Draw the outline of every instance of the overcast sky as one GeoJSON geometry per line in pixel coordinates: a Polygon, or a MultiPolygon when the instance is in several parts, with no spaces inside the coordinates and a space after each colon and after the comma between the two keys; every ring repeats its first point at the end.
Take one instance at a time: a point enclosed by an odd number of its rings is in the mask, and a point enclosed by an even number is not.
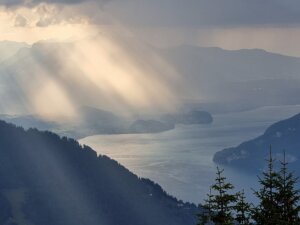
{"type": "MultiPolygon", "coordinates": [[[[161,85],[159,94],[164,95],[165,99],[160,105],[165,106],[167,102],[176,102],[173,97],[176,96],[177,84],[182,84],[180,79],[184,78],[184,74],[177,74],[173,67],[169,65],[155,53],[150,54],[151,45],[162,48],[184,45],[207,46],[216,46],[226,49],[259,48],[278,53],[300,57],[300,0],[294,0],[0,0],[0,40],[6,40],[33,43],[43,40],[79,40],[79,45],[75,49],[69,49],[62,55],[69,59],[73,57],[79,67],[76,71],[82,71],[94,83],[104,84],[103,80],[108,83],[103,90],[97,87],[101,91],[107,93],[113,92],[118,99],[122,98],[128,104],[153,107],[152,101],[157,102],[157,93],[153,93],[153,86],[161,85]],[[106,62],[106,67],[98,65],[98,58],[102,56],[102,63],[106,62]],[[176,85],[170,85],[170,80],[175,81],[176,85]],[[98,73],[104,75],[101,80],[98,73]],[[111,86],[110,90],[106,90],[107,86],[111,86]],[[85,55],[85,61],[81,58],[85,55]],[[141,83],[145,86],[141,89],[141,83]],[[89,39],[87,37],[98,37],[89,39]],[[97,40],[92,42],[88,40],[97,40]],[[83,40],[87,40],[86,44],[83,40]]],[[[48,88],[40,96],[46,96],[50,93],[54,100],[63,95],[67,90],[56,80],[51,80],[53,75],[41,68],[37,70],[39,77],[42,71],[48,76],[44,81],[48,88]]],[[[37,103],[39,109],[43,108],[37,103]]],[[[40,101],[36,99],[35,103],[40,101]]]]}
{"type": "Polygon", "coordinates": [[[235,0],[154,0],[150,1],[144,0],[118,0],[109,2],[108,8],[113,8],[114,15],[131,24],[143,26],[173,26],[196,27],[200,28],[209,26],[218,27],[222,27],[263,25],[274,26],[299,25],[300,19],[300,1],[294,0],[235,0]]]}
{"type": "Polygon", "coordinates": [[[0,28],[2,35],[0,39],[8,39],[21,41],[34,42],[40,39],[63,39],[98,32],[99,26],[111,29],[125,28],[137,36],[155,45],[164,47],[169,45],[192,44],[203,46],[218,46],[228,49],[251,48],[262,48],[271,51],[300,56],[300,47],[298,43],[300,36],[300,0],[191,0],[70,0],[0,0],[2,7],[0,14],[1,19],[0,28]]]}
{"type": "Polygon", "coordinates": [[[32,7],[41,3],[45,3],[69,6],[77,4],[94,4],[103,5],[105,2],[105,8],[109,10],[116,18],[122,19],[123,22],[133,25],[142,26],[178,26],[199,27],[212,26],[217,27],[263,25],[277,26],[294,25],[299,25],[300,19],[300,1],[296,0],[231,0],[141,0],[1,0],[0,4],[10,7],[21,7],[25,6],[32,7]]]}

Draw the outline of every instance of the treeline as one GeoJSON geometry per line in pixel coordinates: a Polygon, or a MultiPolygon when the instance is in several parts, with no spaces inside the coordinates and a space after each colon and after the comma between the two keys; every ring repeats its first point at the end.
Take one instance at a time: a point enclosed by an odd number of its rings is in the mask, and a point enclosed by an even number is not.
{"type": "Polygon", "coordinates": [[[254,224],[261,225],[300,225],[300,216],[299,218],[300,207],[299,203],[300,197],[300,190],[296,187],[298,180],[294,173],[289,171],[285,153],[283,155],[283,159],[277,162],[272,155],[271,147],[270,152],[267,162],[267,168],[258,179],[260,187],[259,190],[254,190],[254,195],[258,198],[259,202],[256,206],[247,202],[245,196],[244,191],[234,193],[234,187],[231,183],[227,182],[226,178],[223,174],[224,170],[222,170],[217,167],[217,175],[215,179],[215,183],[210,187],[210,192],[203,206],[204,210],[198,215],[199,220],[198,225],[209,225],[213,224],[218,225],[231,225],[235,224],[246,225],[250,225],[254,224]]]}

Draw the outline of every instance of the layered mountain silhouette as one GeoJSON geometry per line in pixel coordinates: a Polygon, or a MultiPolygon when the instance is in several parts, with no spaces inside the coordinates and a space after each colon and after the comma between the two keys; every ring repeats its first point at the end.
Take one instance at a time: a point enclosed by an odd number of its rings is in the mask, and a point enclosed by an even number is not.
{"type": "Polygon", "coordinates": [[[203,124],[212,123],[213,119],[210,113],[202,111],[189,111],[188,113],[176,114],[170,114],[162,116],[160,119],[139,119],[135,120],[117,115],[111,112],[91,107],[85,106],[78,109],[79,114],[78,119],[63,122],[61,121],[52,121],[46,120],[36,115],[0,115],[0,119],[10,123],[12,123],[27,129],[34,127],[40,130],[47,130],[52,131],[62,136],[71,137],[77,139],[93,135],[110,134],[121,134],[144,133],[155,133],[162,132],[174,129],[176,124],[180,123],[189,125],[194,124],[203,124]]]}
{"type": "MultiPolygon", "coordinates": [[[[161,81],[167,81],[168,86],[178,94],[177,99],[181,102],[191,98],[196,101],[207,102],[229,103],[243,105],[250,107],[290,104],[299,104],[300,84],[299,76],[300,68],[300,58],[281,55],[257,49],[231,51],[218,48],[206,48],[194,46],[183,45],[175,48],[159,49],[148,46],[156,55],[160,56],[181,75],[180,83],[172,83],[165,76],[161,81]]],[[[57,43],[41,42],[28,46],[17,43],[11,47],[10,57],[0,62],[0,84],[1,88],[0,95],[1,102],[0,109],[6,113],[13,111],[26,111],[33,103],[30,95],[32,90],[40,91],[44,85],[53,82],[64,91],[67,97],[77,104],[77,106],[88,105],[94,108],[111,105],[114,101],[120,110],[127,109],[122,98],[112,95],[112,100],[108,98],[105,92],[97,90],[97,85],[89,79],[93,77],[80,69],[79,63],[72,62],[72,49],[76,43],[57,43]]],[[[113,111],[108,107],[104,107],[104,110],[113,111]]],[[[99,58],[99,65],[101,69],[102,62],[99,58]]],[[[140,54],[136,53],[135,57],[140,58],[140,54]]],[[[95,72],[91,67],[90,73],[95,72]]]]}
{"type": "Polygon", "coordinates": [[[75,139],[61,138],[57,135],[48,131],[43,132],[33,129],[25,130],[20,127],[0,121],[0,224],[7,225],[80,225],[84,224],[93,225],[168,225],[185,224],[190,225],[195,224],[195,215],[198,210],[195,205],[182,202],[170,196],[158,185],[149,180],[138,177],[116,162],[105,156],[97,156],[96,152],[86,146],[81,146],[75,139]]]}
{"type": "MultiPolygon", "coordinates": [[[[182,46],[161,50],[162,55],[175,67],[178,72],[184,76],[185,83],[188,88],[187,92],[192,90],[193,96],[198,96],[208,102],[216,102],[220,104],[218,111],[222,111],[223,108],[230,103],[229,107],[233,110],[252,108],[273,105],[300,104],[299,99],[297,97],[300,93],[300,82],[299,78],[300,68],[300,58],[281,55],[258,49],[245,49],[232,51],[214,47],[202,47],[183,45],[182,46]]],[[[209,107],[205,109],[211,111],[218,106],[209,107]]],[[[229,109],[224,109],[224,111],[229,111],[229,109]]]]}
{"type": "Polygon", "coordinates": [[[290,167],[299,173],[300,165],[299,167],[300,149],[300,113],[290,118],[276,123],[272,125],[266,130],[264,134],[252,140],[243,143],[236,147],[225,149],[219,152],[214,155],[214,162],[221,164],[236,167],[240,169],[253,170],[257,170],[262,169],[265,164],[265,160],[269,152],[270,145],[271,146],[273,154],[277,160],[283,160],[283,151],[286,151],[287,159],[290,164],[290,167]]]}
{"type": "Polygon", "coordinates": [[[72,120],[64,121],[55,121],[44,119],[37,115],[5,115],[7,114],[0,115],[0,119],[17,125],[22,127],[26,129],[32,128],[36,128],[40,130],[48,130],[53,131],[57,133],[62,136],[66,136],[74,138],[80,138],[92,135],[99,134],[115,134],[126,133],[128,130],[129,123],[126,119],[111,112],[91,107],[83,106],[78,109],[78,117],[72,120]]]}

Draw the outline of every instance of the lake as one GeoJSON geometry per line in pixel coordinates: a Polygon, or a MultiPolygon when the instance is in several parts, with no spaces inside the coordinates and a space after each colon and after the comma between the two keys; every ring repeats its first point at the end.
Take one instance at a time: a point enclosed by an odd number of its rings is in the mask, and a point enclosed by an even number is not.
{"type": "MultiPolygon", "coordinates": [[[[265,107],[249,111],[214,115],[214,122],[210,125],[179,125],[173,130],[161,133],[153,134],[133,134],[111,135],[101,135],[91,136],[78,141],[82,144],[88,145],[101,154],[106,155],[116,160],[134,173],[141,177],[149,178],[159,184],[170,194],[182,200],[197,203],[197,204],[202,202],[209,190],[209,186],[214,182],[216,167],[212,160],[214,153],[228,147],[236,146],[242,142],[253,138],[263,133],[266,128],[273,123],[292,116],[300,112],[300,106],[278,106],[276,107],[265,107]]],[[[252,196],[251,188],[257,188],[257,179],[255,174],[246,174],[225,167],[225,177],[236,186],[237,190],[244,188],[250,201],[256,201],[252,196]]]]}

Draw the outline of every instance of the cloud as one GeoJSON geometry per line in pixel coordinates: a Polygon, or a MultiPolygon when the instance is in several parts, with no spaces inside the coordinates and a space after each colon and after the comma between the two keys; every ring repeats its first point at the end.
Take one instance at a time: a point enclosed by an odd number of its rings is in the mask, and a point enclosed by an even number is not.
{"type": "Polygon", "coordinates": [[[37,27],[44,28],[53,25],[78,24],[90,24],[94,25],[103,24],[109,24],[111,20],[107,14],[103,10],[103,4],[106,0],[101,1],[89,0],[64,0],[60,1],[56,0],[47,0],[43,1],[39,0],[18,0],[12,1],[0,0],[0,19],[2,20],[3,17],[9,18],[9,20],[14,19],[8,24],[15,27],[37,27]],[[74,4],[79,3],[81,4],[74,4]]]}
{"type": "Polygon", "coordinates": [[[36,26],[41,27],[46,27],[54,23],[54,22],[53,18],[41,18],[36,24],[36,26]]]}
{"type": "Polygon", "coordinates": [[[0,4],[6,6],[27,6],[34,5],[42,3],[57,4],[57,3],[62,4],[74,4],[86,1],[88,0],[0,0],[0,4]]]}
{"type": "MultiPolygon", "coordinates": [[[[104,8],[120,21],[125,24],[135,26],[152,26],[169,27],[173,26],[190,27],[207,27],[211,26],[216,27],[262,25],[296,25],[300,24],[300,1],[298,0],[241,0],[150,0],[59,0],[0,0],[0,5],[9,6],[21,6],[32,7],[44,3],[54,5],[82,5],[103,6],[103,3],[107,3],[104,8]]],[[[85,7],[77,13],[83,13],[90,17],[94,17],[92,7],[88,10],[85,7]]],[[[43,19],[37,25],[44,26],[50,23],[50,19],[43,19]]],[[[96,23],[100,21],[92,20],[96,23]]]]}
{"type": "Polygon", "coordinates": [[[24,1],[22,0],[0,0],[0,4],[6,6],[12,6],[17,5],[24,4],[24,1]]]}
{"type": "Polygon", "coordinates": [[[26,18],[25,17],[21,15],[17,15],[16,19],[15,20],[14,26],[17,27],[25,27],[27,26],[27,22],[28,22],[26,18]]]}
{"type": "Polygon", "coordinates": [[[42,3],[53,4],[68,4],[66,5],[72,4],[76,4],[88,2],[97,2],[101,4],[101,3],[109,1],[110,0],[0,0],[0,5],[7,6],[7,7],[20,6],[34,6],[42,3]]]}
{"type": "Polygon", "coordinates": [[[300,24],[300,0],[263,0],[202,0],[140,0],[115,0],[106,5],[106,9],[121,21],[123,21],[135,26],[148,26],[169,27],[173,26],[190,27],[207,27],[211,26],[215,27],[261,25],[300,24]]]}
{"type": "MultiPolygon", "coordinates": [[[[81,13],[90,18],[93,23],[100,23],[103,21],[96,18],[95,13],[100,7],[111,14],[114,18],[125,25],[151,27],[213,27],[227,27],[269,25],[296,25],[300,24],[300,0],[263,0],[192,0],[101,0],[0,0],[0,5],[9,6],[31,7],[45,3],[52,5],[77,5],[84,6],[76,12],[81,13]],[[87,7],[88,4],[93,7],[87,7]]],[[[36,24],[39,26],[45,26],[53,23],[53,19],[42,19],[36,24]]]]}
{"type": "Polygon", "coordinates": [[[63,8],[50,5],[42,4],[38,5],[35,10],[38,15],[38,19],[39,18],[35,25],[39,27],[47,27],[51,25],[58,24],[64,21],[69,19],[69,17],[73,17],[73,14],[64,13],[63,8]]]}

